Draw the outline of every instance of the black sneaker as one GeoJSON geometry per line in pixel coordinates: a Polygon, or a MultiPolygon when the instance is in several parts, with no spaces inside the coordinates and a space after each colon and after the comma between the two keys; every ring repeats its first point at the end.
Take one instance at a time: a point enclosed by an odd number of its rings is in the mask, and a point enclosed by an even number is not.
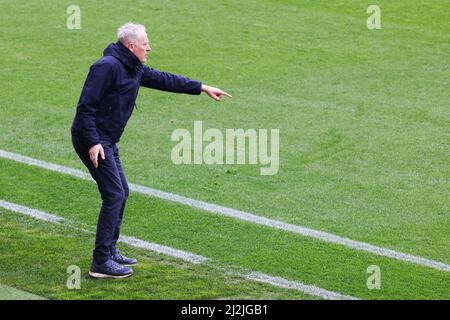
{"type": "Polygon", "coordinates": [[[124,266],[132,266],[137,265],[138,262],[137,259],[133,258],[128,258],[121,255],[119,251],[118,251],[113,255],[112,256],[112,260],[115,262],[124,266]]]}
{"type": "Polygon", "coordinates": [[[89,272],[89,275],[94,278],[125,278],[129,277],[133,274],[133,270],[130,268],[119,264],[111,259],[100,265],[93,261],[91,268],[89,272]]]}

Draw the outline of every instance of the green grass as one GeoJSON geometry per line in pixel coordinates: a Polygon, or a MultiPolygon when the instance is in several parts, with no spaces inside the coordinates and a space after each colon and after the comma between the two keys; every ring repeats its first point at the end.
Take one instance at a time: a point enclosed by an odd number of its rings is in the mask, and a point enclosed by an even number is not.
{"type": "MultiPolygon", "coordinates": [[[[134,267],[134,274],[130,279],[116,280],[98,280],[89,278],[88,273],[91,261],[91,244],[94,240],[94,236],[61,226],[52,225],[0,209],[1,237],[0,251],[3,259],[0,270],[0,278],[3,282],[20,287],[51,299],[306,299],[315,299],[295,291],[276,288],[266,285],[244,280],[241,278],[225,274],[218,269],[206,266],[196,266],[150,252],[123,246],[128,253],[139,257],[139,266],[134,267]],[[81,278],[80,289],[68,289],[66,285],[69,275],[66,268],[74,265],[81,267],[81,278]]],[[[18,294],[12,288],[5,293],[18,294]]],[[[14,296],[22,299],[28,296],[14,296]]]]}
{"type": "Polygon", "coordinates": [[[43,298],[33,294],[8,286],[1,284],[0,285],[0,300],[43,300],[43,298]]]}
{"type": "MultiPolygon", "coordinates": [[[[132,117],[120,144],[122,158],[129,181],[316,229],[450,264],[450,208],[448,159],[450,155],[449,68],[450,54],[448,9],[445,1],[378,1],[382,14],[382,30],[367,30],[366,25],[368,1],[205,1],[146,1],[97,3],[78,0],[82,14],[82,30],[69,31],[66,27],[66,8],[71,1],[1,1],[0,26],[3,30],[0,59],[2,89],[0,93],[0,148],[72,167],[83,168],[71,147],[69,130],[82,85],[90,64],[100,57],[104,47],[114,40],[116,27],[131,19],[147,25],[153,51],[148,62],[152,67],[187,75],[227,90],[234,98],[217,104],[208,98],[169,94],[143,88],[137,102],[139,108],[132,117]],[[178,128],[192,129],[194,120],[202,120],[204,128],[280,128],[280,170],[276,176],[259,176],[259,166],[239,165],[215,166],[175,166],[170,159],[172,131],[178,128]]],[[[208,255],[222,263],[259,270],[365,298],[449,298],[450,287],[447,274],[306,239],[133,194],[128,207],[124,233],[208,255]],[[383,265],[386,286],[378,293],[365,289],[366,267],[374,263],[383,265]]],[[[0,160],[1,198],[66,216],[94,226],[100,201],[94,185],[0,160]]]]}
{"type": "MultiPolygon", "coordinates": [[[[219,216],[152,198],[132,193],[127,206],[129,211],[124,221],[122,232],[127,235],[189,251],[214,259],[213,265],[248,269],[320,286],[326,289],[366,299],[449,298],[448,283],[450,277],[448,273],[376,256],[273,229],[219,216]],[[374,264],[379,265],[382,271],[382,281],[383,285],[381,290],[368,290],[366,286],[367,274],[367,267],[374,264]]],[[[93,183],[33,167],[4,160],[0,160],[2,170],[0,176],[4,183],[0,190],[0,199],[43,210],[78,222],[83,227],[93,231],[98,213],[99,200],[93,183]],[[14,184],[14,189],[7,188],[14,184]]],[[[92,247],[92,241],[84,243],[86,248],[92,247]]],[[[91,257],[87,254],[86,261],[91,257]]]]}

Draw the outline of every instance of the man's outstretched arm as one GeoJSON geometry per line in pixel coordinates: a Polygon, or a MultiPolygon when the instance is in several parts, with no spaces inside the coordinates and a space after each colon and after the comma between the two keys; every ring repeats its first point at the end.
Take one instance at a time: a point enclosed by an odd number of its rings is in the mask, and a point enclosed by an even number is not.
{"type": "Polygon", "coordinates": [[[201,82],[182,76],[160,71],[144,66],[144,71],[140,85],[146,87],[164,91],[179,93],[183,93],[195,95],[199,95],[201,92],[205,92],[209,96],[218,102],[224,96],[232,97],[227,93],[217,88],[202,84],[201,82]]]}

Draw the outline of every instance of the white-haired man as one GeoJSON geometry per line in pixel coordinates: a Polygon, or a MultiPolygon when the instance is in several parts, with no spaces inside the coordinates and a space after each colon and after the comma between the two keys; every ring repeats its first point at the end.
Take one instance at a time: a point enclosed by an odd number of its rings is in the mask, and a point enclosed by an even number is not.
{"type": "Polygon", "coordinates": [[[231,97],[229,94],[217,88],[205,85],[198,81],[178,75],[159,71],[148,67],[144,64],[151,50],[145,27],[138,24],[128,23],[118,28],[118,41],[109,45],[104,51],[103,57],[91,66],[80,97],[71,130],[74,149],[97,183],[102,201],[97,227],[95,246],[92,265],[89,272],[90,276],[98,278],[123,278],[131,276],[133,272],[130,266],[137,264],[137,260],[121,255],[116,246],[120,231],[125,206],[129,192],[128,185],[121,164],[117,144],[132,113],[140,86],[166,91],[198,95],[203,92],[218,101],[225,96],[231,97]]]}

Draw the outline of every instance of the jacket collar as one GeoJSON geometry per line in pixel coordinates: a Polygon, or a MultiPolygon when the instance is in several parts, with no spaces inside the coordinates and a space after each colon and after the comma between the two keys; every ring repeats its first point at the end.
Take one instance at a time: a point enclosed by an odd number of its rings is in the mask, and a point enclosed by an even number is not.
{"type": "Polygon", "coordinates": [[[113,56],[119,60],[123,65],[132,71],[134,70],[138,71],[142,68],[142,64],[138,58],[130,51],[119,41],[111,44],[104,50],[104,56],[113,56]]]}

